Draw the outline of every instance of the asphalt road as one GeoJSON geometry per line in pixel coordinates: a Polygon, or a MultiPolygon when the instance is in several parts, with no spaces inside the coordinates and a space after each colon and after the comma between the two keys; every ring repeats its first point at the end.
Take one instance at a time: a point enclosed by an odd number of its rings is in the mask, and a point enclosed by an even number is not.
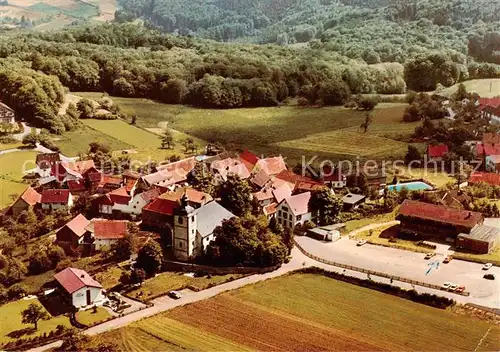
{"type": "Polygon", "coordinates": [[[440,285],[447,281],[465,286],[467,291],[471,293],[467,298],[456,295],[451,296],[458,301],[473,303],[493,308],[500,308],[500,268],[494,267],[487,271],[496,275],[496,280],[487,280],[482,277],[486,272],[482,270],[483,265],[459,260],[453,260],[447,264],[443,264],[444,254],[438,254],[433,259],[425,260],[424,254],[408,251],[367,244],[360,247],[356,246],[356,241],[345,237],[333,243],[323,243],[307,237],[296,237],[296,241],[309,253],[321,258],[345,264],[376,271],[391,275],[398,276],[433,284],[440,285]]]}

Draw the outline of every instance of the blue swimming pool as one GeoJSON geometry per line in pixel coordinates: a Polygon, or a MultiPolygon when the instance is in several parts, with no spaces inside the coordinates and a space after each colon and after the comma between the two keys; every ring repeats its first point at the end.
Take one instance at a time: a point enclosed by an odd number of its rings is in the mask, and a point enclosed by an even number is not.
{"type": "Polygon", "coordinates": [[[414,190],[429,190],[433,188],[432,186],[424,182],[418,181],[414,181],[416,182],[399,183],[394,185],[391,185],[387,186],[387,187],[389,191],[394,191],[398,192],[402,190],[404,188],[406,188],[411,191],[414,190]]]}

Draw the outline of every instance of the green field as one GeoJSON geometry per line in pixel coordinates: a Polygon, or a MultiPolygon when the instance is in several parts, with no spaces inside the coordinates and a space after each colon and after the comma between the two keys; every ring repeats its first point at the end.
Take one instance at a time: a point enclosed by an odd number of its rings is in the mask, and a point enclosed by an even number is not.
{"type": "Polygon", "coordinates": [[[21,152],[16,152],[0,155],[0,209],[2,209],[6,206],[10,205],[13,201],[13,197],[23,192],[28,186],[26,183],[21,183],[23,175],[23,170],[33,169],[35,166],[36,152],[26,151],[21,152]]]}
{"type": "Polygon", "coordinates": [[[8,181],[6,180],[0,179],[0,210],[7,206],[11,204],[13,201],[12,197],[21,194],[28,186],[28,185],[15,182],[8,181]]]}
{"type": "Polygon", "coordinates": [[[23,338],[30,338],[44,334],[56,329],[57,325],[62,325],[70,328],[70,323],[68,317],[61,315],[54,317],[49,315],[51,319],[38,322],[38,331],[32,331],[33,324],[22,324],[21,319],[21,312],[33,303],[40,304],[40,302],[36,299],[32,300],[21,300],[8,303],[0,306],[0,344],[1,344],[16,340],[16,335],[23,338]]]}
{"type": "MultiPolygon", "coordinates": [[[[144,128],[156,128],[167,125],[173,129],[181,131],[207,141],[219,141],[232,148],[249,149],[257,153],[286,155],[290,162],[301,160],[302,155],[310,156],[315,155],[337,159],[354,156],[383,158],[404,156],[408,144],[404,142],[412,133],[419,123],[402,123],[401,119],[406,105],[385,103],[379,105],[374,112],[373,122],[366,134],[361,131],[359,127],[364,120],[365,112],[346,109],[342,107],[308,108],[294,105],[281,107],[233,109],[223,110],[201,109],[184,106],[162,104],[145,99],[133,99],[112,97],[113,102],[129,115],[138,115],[137,125],[144,128]]],[[[75,93],[75,95],[97,100],[101,97],[102,93],[75,93]]]]}
{"type": "Polygon", "coordinates": [[[244,346],[253,350],[275,350],[279,351],[302,350],[368,350],[473,351],[499,350],[500,346],[500,327],[465,316],[419,304],[379,292],[314,274],[292,274],[221,294],[213,298],[177,308],[173,310],[135,323],[100,336],[104,340],[118,342],[120,350],[133,351],[184,349],[204,351],[217,350],[241,350],[244,346]]]}
{"type": "Polygon", "coordinates": [[[93,308],[81,311],[76,312],[76,320],[80,323],[89,326],[103,321],[107,319],[111,316],[105,308],[101,307],[97,307],[97,309],[95,313],[94,314],[93,308]]]}
{"type": "MultiPolygon", "coordinates": [[[[465,86],[468,92],[474,92],[478,93],[482,97],[494,97],[500,95],[500,79],[479,79],[462,82],[465,86]]],[[[443,90],[442,94],[446,96],[450,96],[457,90],[459,83],[443,90]]]]}

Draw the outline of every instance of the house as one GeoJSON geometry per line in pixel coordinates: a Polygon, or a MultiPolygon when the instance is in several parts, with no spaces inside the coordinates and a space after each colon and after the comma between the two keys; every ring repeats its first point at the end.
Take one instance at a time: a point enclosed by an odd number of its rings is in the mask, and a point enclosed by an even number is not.
{"type": "Polygon", "coordinates": [[[482,138],[482,142],[485,144],[499,144],[500,146],[500,134],[492,133],[484,133],[482,138]]]}
{"type": "Polygon", "coordinates": [[[128,232],[128,221],[124,220],[93,219],[90,223],[86,228],[88,235],[86,242],[93,243],[95,249],[100,250],[105,247],[109,248],[110,246],[126,236],[128,232]]]}
{"type": "Polygon", "coordinates": [[[160,196],[160,191],[157,189],[151,189],[151,190],[136,194],[129,204],[129,213],[136,215],[140,215],[142,213],[142,209],[147,205],[153,201],[160,196]]]}
{"type": "Polygon", "coordinates": [[[142,221],[145,226],[158,229],[164,229],[169,227],[173,227],[175,209],[179,207],[181,198],[185,195],[188,205],[196,209],[212,201],[213,199],[209,194],[195,190],[191,188],[181,188],[173,192],[168,192],[161,195],[142,208],[142,221]]]}
{"type": "Polygon", "coordinates": [[[87,188],[86,183],[84,179],[80,179],[78,180],[71,180],[67,182],[67,186],[70,191],[72,195],[79,195],[87,191],[87,188]]]}
{"type": "Polygon", "coordinates": [[[428,148],[428,155],[430,160],[435,160],[439,161],[442,160],[443,156],[449,152],[449,149],[447,145],[443,144],[439,144],[437,145],[429,145],[428,148]]]}
{"type": "Polygon", "coordinates": [[[91,277],[88,273],[83,270],[72,268],[68,268],[54,275],[54,278],[57,282],[62,290],[63,293],[71,304],[78,309],[86,307],[103,305],[107,300],[102,285],[91,277]]]}
{"type": "Polygon", "coordinates": [[[82,175],[68,167],[63,163],[56,163],[58,164],[54,164],[51,168],[51,176],[56,178],[60,185],[65,184],[70,181],[75,181],[81,179],[83,179],[82,175]]]}
{"type": "Polygon", "coordinates": [[[110,195],[108,194],[104,194],[92,199],[91,204],[92,202],[92,207],[98,214],[105,215],[111,215],[113,212],[113,208],[115,204],[111,199],[110,195]]]}
{"type": "Polygon", "coordinates": [[[492,173],[476,172],[472,172],[469,178],[468,182],[471,184],[479,183],[483,182],[494,186],[500,186],[500,174],[492,173]]]}
{"type": "Polygon", "coordinates": [[[500,96],[490,98],[481,98],[478,100],[479,104],[479,109],[483,117],[487,119],[492,123],[499,124],[500,122],[500,96]]]}
{"type": "Polygon", "coordinates": [[[109,197],[113,203],[112,211],[119,211],[124,213],[128,213],[130,212],[129,208],[129,204],[132,199],[132,198],[127,191],[126,187],[122,187],[109,192],[108,195],[109,197]]]}
{"type": "Polygon", "coordinates": [[[187,197],[184,195],[180,202],[180,206],[175,211],[175,217],[173,229],[173,242],[174,256],[176,259],[185,261],[194,259],[203,254],[207,246],[214,238],[214,233],[215,228],[221,225],[223,221],[235,216],[215,201],[210,202],[197,209],[190,206],[187,201],[187,197]]]}
{"type": "Polygon", "coordinates": [[[51,189],[42,191],[41,196],[41,206],[43,210],[50,210],[54,211],[65,207],[69,209],[73,206],[73,197],[71,193],[68,189],[51,189]]]}
{"type": "Polygon", "coordinates": [[[80,214],[74,218],[56,231],[56,243],[60,246],[67,250],[75,250],[83,242],[84,236],[87,231],[86,229],[90,222],[86,217],[80,214]]]}
{"type": "Polygon", "coordinates": [[[412,235],[418,238],[428,239],[433,238],[444,241],[454,242],[459,234],[463,233],[469,234],[475,226],[483,224],[484,219],[481,213],[454,209],[445,206],[410,200],[405,200],[400,208],[396,219],[400,221],[400,231],[405,234],[412,235]]]}
{"type": "Polygon", "coordinates": [[[5,104],[1,102],[0,103],[0,124],[8,124],[15,125],[15,111],[5,104]]]}
{"type": "Polygon", "coordinates": [[[61,160],[59,153],[40,153],[42,154],[37,154],[35,162],[37,166],[36,169],[36,173],[42,178],[48,177],[52,176],[52,169],[55,165],[59,164],[61,160]]]}
{"type": "Polygon", "coordinates": [[[260,159],[258,156],[247,150],[244,150],[239,156],[240,161],[245,165],[249,172],[253,172],[252,171],[257,163],[260,159]]]}
{"type": "Polygon", "coordinates": [[[276,157],[270,157],[263,159],[259,159],[253,168],[252,173],[256,173],[260,171],[260,170],[264,170],[267,174],[271,176],[276,175],[283,171],[287,170],[285,162],[282,156],[278,156],[276,157]]]}
{"type": "Polygon", "coordinates": [[[276,216],[277,220],[283,227],[293,229],[298,225],[302,225],[307,221],[312,219],[311,211],[310,213],[309,208],[309,202],[311,195],[310,191],[296,195],[290,196],[280,202],[277,207],[276,216]]]}
{"type": "Polygon", "coordinates": [[[445,193],[441,199],[441,204],[448,207],[457,209],[461,210],[465,209],[465,207],[471,200],[471,199],[467,194],[460,190],[451,190],[446,192],[445,193]]]}
{"type": "Polygon", "coordinates": [[[141,177],[138,182],[137,187],[138,191],[143,191],[148,190],[157,186],[165,188],[168,187],[172,189],[174,185],[186,182],[188,174],[193,170],[197,163],[196,157],[190,157],[178,161],[163,165],[158,166],[156,172],[141,177]]]}
{"type": "MultiPolygon", "coordinates": [[[[114,176],[104,175],[100,173],[99,172],[100,179],[98,183],[97,181],[97,192],[101,194],[104,194],[120,188],[123,186],[123,181],[122,177],[118,176],[114,176]]],[[[98,176],[96,175],[94,174],[94,176],[98,176]]]]}
{"type": "Polygon", "coordinates": [[[490,253],[495,246],[499,243],[500,235],[500,229],[491,226],[481,225],[476,225],[470,233],[462,233],[458,235],[456,243],[456,248],[470,252],[482,254],[486,254],[490,253]]]}
{"type": "Polygon", "coordinates": [[[228,175],[232,174],[237,176],[241,179],[248,179],[250,176],[250,172],[247,168],[243,162],[238,159],[234,158],[228,158],[212,162],[211,167],[211,171],[214,175],[215,181],[217,183],[221,183],[227,180],[228,175]]]}
{"type": "Polygon", "coordinates": [[[498,173],[500,172],[500,154],[498,155],[490,155],[485,157],[485,169],[487,172],[498,173]]]}
{"type": "Polygon", "coordinates": [[[330,166],[326,164],[322,167],[320,176],[323,183],[331,188],[335,189],[339,189],[343,188],[347,186],[347,177],[342,173],[340,169],[335,169],[330,166]]]}
{"type": "Polygon", "coordinates": [[[273,189],[272,193],[275,199],[278,203],[281,203],[284,199],[288,198],[292,195],[293,189],[293,185],[291,185],[287,183],[283,183],[277,187],[273,189]]]}
{"type": "Polygon", "coordinates": [[[259,190],[263,189],[271,180],[271,177],[263,170],[261,170],[256,173],[250,178],[250,184],[255,188],[253,189],[259,190]]]}
{"type": "Polygon", "coordinates": [[[359,207],[359,206],[365,202],[366,198],[364,195],[360,195],[351,193],[347,193],[342,199],[343,203],[343,209],[346,211],[350,211],[359,207]]]}
{"type": "Polygon", "coordinates": [[[493,144],[485,143],[477,143],[475,147],[475,153],[476,157],[480,158],[484,158],[488,156],[495,155],[500,155],[500,144],[491,143],[493,144]]]}
{"type": "Polygon", "coordinates": [[[268,219],[274,218],[277,211],[277,209],[278,203],[274,202],[264,206],[262,209],[262,211],[264,215],[268,219]]]}
{"type": "Polygon", "coordinates": [[[376,189],[380,189],[385,188],[387,181],[387,176],[384,168],[374,167],[366,167],[359,173],[366,178],[367,187],[371,189],[375,188],[376,189]]]}
{"type": "Polygon", "coordinates": [[[4,216],[11,216],[16,217],[22,212],[27,210],[31,207],[37,206],[41,201],[41,195],[31,187],[28,187],[16,200],[7,210],[4,214],[4,216]]]}

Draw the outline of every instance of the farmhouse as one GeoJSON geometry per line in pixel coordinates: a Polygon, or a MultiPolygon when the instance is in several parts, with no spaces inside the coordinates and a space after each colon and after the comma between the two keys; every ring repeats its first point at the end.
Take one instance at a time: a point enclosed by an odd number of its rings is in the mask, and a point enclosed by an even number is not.
{"type": "Polygon", "coordinates": [[[239,156],[240,161],[245,165],[247,169],[251,172],[254,168],[257,163],[260,159],[258,156],[251,152],[247,150],[244,150],[239,156]]]}
{"type": "Polygon", "coordinates": [[[276,217],[278,221],[283,227],[293,229],[298,225],[302,225],[307,221],[312,219],[311,211],[310,213],[309,208],[309,202],[311,195],[310,191],[303,193],[291,196],[283,200],[278,204],[277,209],[277,213],[276,217]]]}
{"type": "Polygon", "coordinates": [[[338,168],[334,170],[330,165],[323,165],[320,177],[324,184],[330,187],[335,189],[339,189],[343,188],[347,186],[347,178],[338,168]]]}
{"type": "Polygon", "coordinates": [[[60,246],[66,250],[76,250],[83,241],[85,233],[87,232],[86,228],[90,225],[90,221],[81,214],[79,214],[74,218],[62,227],[56,231],[56,243],[60,246]]]}
{"type": "Polygon", "coordinates": [[[128,221],[124,220],[115,220],[97,219],[93,219],[88,225],[85,230],[87,231],[89,236],[93,241],[88,241],[88,238],[85,238],[86,242],[93,242],[95,250],[99,250],[105,247],[109,247],[108,248],[119,240],[125,237],[128,232],[128,221]]]}
{"type": "Polygon", "coordinates": [[[396,219],[401,221],[400,228],[401,232],[407,234],[425,238],[433,238],[444,241],[455,241],[458,235],[462,233],[469,234],[474,227],[483,223],[484,219],[481,213],[455,209],[440,205],[436,205],[418,201],[406,200],[400,208],[396,219]]]}
{"type": "Polygon", "coordinates": [[[88,273],[82,270],[74,268],[68,268],[54,275],[54,279],[56,280],[61,288],[64,295],[69,302],[77,309],[97,305],[101,305],[107,301],[102,285],[91,277],[88,273]]]}
{"type": "Polygon", "coordinates": [[[188,204],[187,196],[182,197],[180,207],[175,209],[175,214],[173,244],[175,258],[184,261],[193,259],[203,254],[207,245],[214,239],[213,233],[215,228],[221,225],[223,221],[234,217],[234,215],[216,202],[212,201],[196,209],[188,204]]]}
{"type": "Polygon", "coordinates": [[[157,172],[143,176],[138,181],[137,188],[142,191],[148,190],[154,187],[170,188],[177,184],[185,183],[187,179],[187,175],[193,170],[197,162],[195,157],[191,157],[157,167],[157,172]]]}
{"type": "Polygon", "coordinates": [[[500,155],[500,144],[479,143],[475,145],[475,153],[476,157],[484,157],[494,155],[500,155]]]}
{"type": "Polygon", "coordinates": [[[271,180],[270,176],[263,170],[260,170],[250,178],[250,183],[256,190],[260,190],[266,186],[271,180]]]}
{"type": "Polygon", "coordinates": [[[456,244],[456,248],[468,251],[483,254],[487,254],[498,244],[500,235],[500,229],[494,227],[483,225],[479,225],[474,227],[470,233],[462,233],[458,235],[456,244]]]}
{"type": "Polygon", "coordinates": [[[28,187],[17,199],[7,210],[3,215],[6,216],[11,216],[16,217],[23,211],[27,211],[30,207],[34,207],[41,202],[41,195],[31,187],[28,187]]]}
{"type": "Polygon", "coordinates": [[[73,205],[73,197],[70,191],[66,189],[52,189],[48,190],[44,190],[41,195],[41,205],[43,210],[51,210],[53,211],[62,208],[67,207],[69,210],[73,205]]]}
{"type": "Polygon", "coordinates": [[[144,207],[153,201],[160,196],[160,191],[157,189],[151,189],[151,190],[136,194],[130,202],[127,212],[136,215],[140,215],[144,207]]]}
{"type": "Polygon", "coordinates": [[[383,188],[386,186],[387,181],[387,177],[384,169],[383,168],[375,167],[366,167],[359,173],[362,175],[366,178],[368,188],[374,188],[378,189],[383,188]]]}

